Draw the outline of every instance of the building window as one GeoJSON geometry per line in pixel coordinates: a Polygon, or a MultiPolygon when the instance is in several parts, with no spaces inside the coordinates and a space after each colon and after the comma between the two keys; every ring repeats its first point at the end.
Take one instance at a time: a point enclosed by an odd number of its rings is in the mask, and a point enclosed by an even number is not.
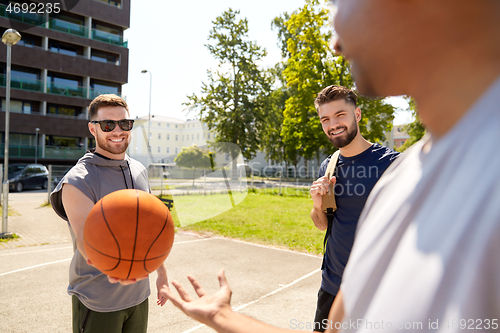
{"type": "Polygon", "coordinates": [[[77,117],[81,115],[82,115],[81,108],[79,108],[72,106],[49,104],[48,107],[48,114],[53,115],[72,117],[77,117]]]}
{"type": "Polygon", "coordinates": [[[169,154],[170,152],[170,148],[168,147],[166,147],[166,153],[169,154]]]}
{"type": "Polygon", "coordinates": [[[210,133],[208,133],[207,136],[208,139],[210,139],[210,133]]]}
{"type": "Polygon", "coordinates": [[[158,123],[158,126],[161,127],[161,123],[158,123]]]}
{"type": "Polygon", "coordinates": [[[159,145],[157,148],[157,153],[161,153],[161,148],[159,145]]]}
{"type": "Polygon", "coordinates": [[[58,41],[54,40],[50,40],[49,43],[49,49],[53,52],[66,55],[72,56],[74,57],[79,56],[83,56],[84,54],[83,47],[78,45],[75,45],[58,41]]]}
{"type": "Polygon", "coordinates": [[[161,140],[161,133],[158,133],[158,139],[161,140]]]}
{"type": "Polygon", "coordinates": [[[120,64],[119,57],[119,55],[99,50],[92,49],[91,52],[91,60],[92,60],[104,63],[108,63],[118,65],[120,64]]]}
{"type": "MultiPolygon", "coordinates": [[[[33,110],[33,103],[31,102],[14,100],[10,100],[10,112],[17,113],[31,114],[33,110]]],[[[6,109],[6,100],[2,99],[1,106],[1,108],[4,112],[6,109]]]]}
{"type": "Polygon", "coordinates": [[[225,156],[225,161],[229,161],[230,159],[230,157],[228,153],[226,153],[225,156]]]}
{"type": "Polygon", "coordinates": [[[178,154],[178,148],[176,146],[175,150],[175,154],[178,154]]]}
{"type": "Polygon", "coordinates": [[[194,140],[194,134],[192,134],[192,140],[194,140]]]}
{"type": "Polygon", "coordinates": [[[168,133],[167,136],[167,140],[170,140],[170,137],[168,133]]]}
{"type": "Polygon", "coordinates": [[[121,85],[117,83],[105,82],[106,81],[91,80],[90,85],[92,89],[91,90],[91,99],[95,98],[96,97],[101,94],[113,94],[120,95],[120,89],[121,85]]]}
{"type": "Polygon", "coordinates": [[[167,127],[170,127],[170,124],[167,123],[167,127]]]}
{"type": "Polygon", "coordinates": [[[175,125],[175,128],[178,128],[178,125],[175,125]]]}
{"type": "Polygon", "coordinates": [[[197,138],[199,141],[200,136],[201,135],[197,134],[197,138]]]}
{"type": "Polygon", "coordinates": [[[175,138],[176,141],[178,141],[178,135],[176,135],[175,138]]]}

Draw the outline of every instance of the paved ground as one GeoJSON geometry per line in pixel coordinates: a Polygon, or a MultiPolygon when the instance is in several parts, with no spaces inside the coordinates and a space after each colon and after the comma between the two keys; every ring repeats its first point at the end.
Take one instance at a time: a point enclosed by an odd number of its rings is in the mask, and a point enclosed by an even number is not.
{"type": "MultiPolygon", "coordinates": [[[[169,278],[188,284],[186,274],[194,274],[210,293],[218,289],[216,274],[223,266],[233,291],[232,306],[238,311],[283,328],[293,328],[305,325],[313,319],[317,290],[320,284],[320,273],[321,257],[217,237],[202,237],[195,234],[177,233],[174,246],[167,262],[169,278]]],[[[18,214],[9,218],[9,231],[21,235],[20,239],[0,244],[0,332],[69,332],[71,328],[71,299],[66,293],[68,268],[72,253],[71,239],[66,223],[56,215],[51,208],[41,206],[47,199],[47,194],[43,190],[9,194],[9,204],[18,214]]],[[[151,282],[149,332],[213,332],[207,328],[188,318],[169,303],[161,308],[156,305],[154,281],[156,277],[153,272],[151,282]]]]}

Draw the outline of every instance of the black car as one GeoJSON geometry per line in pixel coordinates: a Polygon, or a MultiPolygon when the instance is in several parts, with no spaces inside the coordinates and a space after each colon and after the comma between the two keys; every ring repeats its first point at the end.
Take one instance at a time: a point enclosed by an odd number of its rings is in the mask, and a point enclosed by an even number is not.
{"type": "Polygon", "coordinates": [[[46,189],[48,185],[48,171],[46,167],[42,165],[38,164],[12,164],[8,166],[9,189],[17,192],[21,192],[24,189],[40,187],[46,189]]]}

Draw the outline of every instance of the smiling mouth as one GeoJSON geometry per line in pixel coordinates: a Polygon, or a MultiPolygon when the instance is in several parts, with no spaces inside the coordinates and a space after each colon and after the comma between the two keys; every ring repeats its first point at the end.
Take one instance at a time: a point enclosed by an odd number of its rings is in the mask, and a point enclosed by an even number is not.
{"type": "Polygon", "coordinates": [[[122,138],[118,138],[110,139],[108,140],[115,143],[119,143],[124,141],[124,140],[123,136],[122,138]]]}
{"type": "Polygon", "coordinates": [[[329,132],[331,133],[328,133],[332,136],[337,136],[345,132],[346,129],[344,128],[340,129],[338,129],[334,131],[333,130],[329,132]]]}

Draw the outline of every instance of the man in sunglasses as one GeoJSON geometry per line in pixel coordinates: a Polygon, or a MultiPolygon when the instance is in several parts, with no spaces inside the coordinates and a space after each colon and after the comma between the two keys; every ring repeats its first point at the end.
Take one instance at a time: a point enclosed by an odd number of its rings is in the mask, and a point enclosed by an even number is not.
{"type": "MultiPolygon", "coordinates": [[[[353,248],[343,276],[341,286],[330,311],[328,332],[420,332],[462,332],[475,330],[500,332],[500,176],[500,155],[497,150],[500,136],[500,0],[338,0],[338,9],[334,21],[335,32],[339,35],[334,48],[348,59],[360,94],[372,96],[411,95],[417,103],[417,111],[429,133],[395,161],[372,190],[358,223],[353,248]]],[[[178,282],[172,282],[179,292],[179,297],[168,291],[169,298],[184,312],[220,332],[283,332],[230,309],[231,291],[222,271],[219,276],[221,289],[213,295],[208,295],[193,277],[188,277],[199,298],[192,298],[178,282]]]]}
{"type": "MultiPolygon", "coordinates": [[[[110,333],[133,332],[146,332],[148,317],[149,278],[134,280],[120,280],[107,276],[92,266],[85,252],[83,241],[84,224],[88,214],[96,202],[109,193],[123,189],[138,189],[150,192],[147,171],[141,163],[132,159],[125,153],[131,139],[131,132],[134,121],[130,119],[128,107],[123,99],[116,95],[108,94],[96,97],[89,106],[89,130],[95,138],[96,147],[85,154],[63,178],[51,194],[51,204],[57,214],[68,222],[73,241],[74,254],[70,267],[70,278],[68,292],[72,297],[73,319],[73,332],[106,332],[110,333]]],[[[158,305],[164,305],[167,299],[165,292],[168,287],[166,267],[162,265],[157,271],[158,305]]]]}

